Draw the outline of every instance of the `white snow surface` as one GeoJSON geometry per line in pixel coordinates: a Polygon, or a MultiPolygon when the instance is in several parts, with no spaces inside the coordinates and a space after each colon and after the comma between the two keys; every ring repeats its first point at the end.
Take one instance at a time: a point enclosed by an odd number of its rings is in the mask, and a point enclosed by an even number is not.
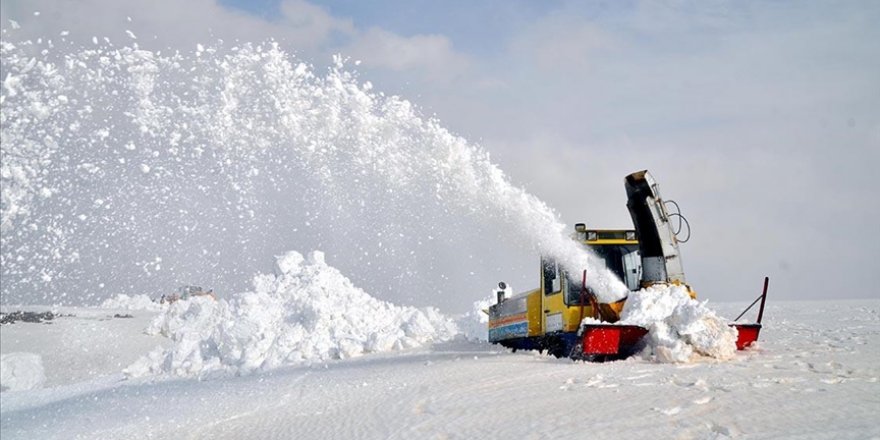
{"type": "Polygon", "coordinates": [[[0,354],[0,390],[5,391],[11,391],[28,390],[42,386],[46,379],[41,357],[37,354],[24,352],[14,352],[6,354],[0,354]]]}
{"type": "MultiPolygon", "coordinates": [[[[80,308],[65,311],[77,316],[56,319],[52,325],[17,323],[0,327],[2,353],[21,350],[16,340],[41,356],[47,369],[47,384],[42,388],[0,393],[0,436],[3,440],[92,438],[111,439],[193,439],[462,438],[510,438],[526,435],[536,438],[584,438],[606,439],[635,438],[750,439],[767,438],[830,439],[868,439],[880,437],[876,414],[880,413],[880,300],[855,301],[769,302],[759,343],[726,362],[700,361],[684,364],[659,363],[638,357],[622,361],[596,364],[557,359],[531,352],[512,353],[496,346],[459,339],[356,358],[294,365],[238,377],[226,375],[202,379],[153,376],[123,380],[117,361],[100,363],[101,358],[90,358],[91,377],[71,376],[50,386],[48,380],[66,374],[63,364],[81,364],[81,359],[108,346],[106,336],[123,341],[166,339],[140,334],[146,322],[135,319],[95,319],[107,312],[80,308]],[[73,332],[79,336],[65,344],[70,350],[56,350],[51,341],[73,332]],[[48,374],[52,365],[59,365],[55,374],[48,374]]],[[[117,356],[128,358],[144,353],[143,344],[112,344],[117,356]]],[[[724,317],[735,316],[746,304],[714,304],[724,317]]]]}
{"type": "Polygon", "coordinates": [[[649,333],[643,341],[646,345],[641,355],[660,362],[687,362],[701,356],[723,360],[734,358],[736,350],[737,331],[707,306],[705,301],[701,302],[691,298],[685,286],[666,284],[656,284],[630,294],[621,313],[621,319],[617,324],[636,325],[648,328],[649,333]]]}
{"type": "Polygon", "coordinates": [[[148,296],[144,294],[129,295],[123,294],[118,294],[102,302],[100,307],[106,309],[135,310],[141,310],[158,311],[162,309],[162,304],[154,301],[148,296]]]}
{"type": "Polygon", "coordinates": [[[425,343],[449,340],[459,333],[455,323],[432,308],[400,307],[374,298],[355,286],[336,269],[326,264],[323,253],[314,250],[306,259],[299,252],[291,251],[277,258],[275,275],[263,274],[254,277],[254,291],[237,294],[228,301],[201,297],[178,301],[154,319],[147,330],[147,334],[162,334],[172,339],[172,345],[166,349],[159,349],[140,359],[125,370],[132,377],[154,374],[201,377],[215,373],[243,374],[276,368],[280,366],[355,357],[364,354],[417,347],[425,343]]]}

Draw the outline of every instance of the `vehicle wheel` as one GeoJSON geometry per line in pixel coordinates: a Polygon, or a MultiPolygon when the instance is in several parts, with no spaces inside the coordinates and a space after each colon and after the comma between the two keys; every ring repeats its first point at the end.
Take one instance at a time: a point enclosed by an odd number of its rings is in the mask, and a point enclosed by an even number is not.
{"type": "Polygon", "coordinates": [[[550,342],[547,353],[557,358],[564,358],[569,356],[569,350],[566,350],[566,345],[563,340],[556,338],[550,342]]]}

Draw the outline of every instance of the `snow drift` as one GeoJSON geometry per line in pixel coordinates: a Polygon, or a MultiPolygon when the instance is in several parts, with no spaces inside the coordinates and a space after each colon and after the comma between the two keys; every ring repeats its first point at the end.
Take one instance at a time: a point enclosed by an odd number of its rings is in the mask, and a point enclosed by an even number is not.
{"type": "Polygon", "coordinates": [[[646,346],[641,355],[661,362],[687,362],[701,356],[719,359],[729,359],[735,355],[737,331],[732,328],[703,302],[692,299],[684,286],[657,284],[630,294],[624,306],[619,324],[638,325],[646,328],[650,331],[644,339],[646,346]]]}
{"type": "Polygon", "coordinates": [[[483,299],[473,302],[471,310],[456,319],[456,323],[463,337],[471,341],[478,342],[488,342],[488,325],[489,319],[488,315],[485,311],[496,302],[496,297],[490,296],[483,299]]]}
{"type": "Polygon", "coordinates": [[[276,274],[262,274],[255,277],[253,291],[236,295],[228,301],[199,297],[175,302],[151,323],[148,332],[167,336],[173,340],[172,346],[165,350],[155,350],[126,369],[128,376],[159,374],[200,377],[214,373],[242,374],[287,365],[347,358],[369,353],[416,347],[428,342],[449,340],[459,332],[454,323],[432,308],[400,307],[374,298],[355,286],[336,269],[325,263],[323,253],[315,251],[305,258],[294,250],[276,259],[276,274]]]}

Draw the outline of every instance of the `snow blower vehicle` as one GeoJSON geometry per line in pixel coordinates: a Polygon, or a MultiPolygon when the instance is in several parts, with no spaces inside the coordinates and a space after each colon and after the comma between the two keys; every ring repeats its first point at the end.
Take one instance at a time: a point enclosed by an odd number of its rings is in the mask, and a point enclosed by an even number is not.
{"type": "MultiPolygon", "coordinates": [[[[497,295],[497,303],[489,307],[488,341],[515,350],[538,350],[555,356],[594,361],[613,360],[627,357],[637,350],[648,329],[640,326],[616,324],[627,298],[611,303],[601,303],[597,294],[587,287],[587,270],[573,274],[550,257],[545,256],[540,259],[540,287],[517,295],[497,295]],[[594,318],[584,324],[586,317],[594,318]]],[[[572,239],[588,248],[625,284],[631,293],[656,284],[684,286],[691,297],[696,298],[694,290],[686,283],[679,246],[689,239],[690,227],[674,201],[665,201],[660,197],[658,185],[648,171],[639,171],[625,177],[627,205],[635,229],[588,229],[584,223],[577,223],[572,239]],[[678,238],[683,226],[687,226],[687,238],[678,238]],[[675,207],[674,213],[667,210],[668,206],[675,207]]],[[[765,277],[763,293],[731,325],[738,330],[737,349],[744,349],[756,341],[760,330],[768,282],[765,277]],[[744,324],[735,323],[759,300],[761,305],[756,323],[744,324]]]]}

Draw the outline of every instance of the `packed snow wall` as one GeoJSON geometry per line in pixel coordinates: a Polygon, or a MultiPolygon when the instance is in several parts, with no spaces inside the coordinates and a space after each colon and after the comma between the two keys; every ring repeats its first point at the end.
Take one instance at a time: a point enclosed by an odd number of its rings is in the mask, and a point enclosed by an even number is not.
{"type": "MultiPolygon", "coordinates": [[[[194,48],[189,52],[161,53],[95,39],[92,47],[78,47],[61,37],[17,42],[12,30],[4,30],[2,46],[2,169],[2,291],[4,303],[97,303],[118,293],[158,296],[186,283],[215,289],[221,296],[246,289],[252,275],[271,266],[273,256],[289,248],[325,250],[344,273],[377,297],[403,304],[432,305],[461,312],[492,285],[501,269],[528,256],[525,279],[532,281],[537,253],[553,254],[579,271],[591,258],[573,245],[552,209],[510,181],[482,149],[447,131],[435,120],[423,117],[405,100],[373,91],[370,83],[360,80],[339,57],[326,72],[319,72],[273,43],[194,48]]],[[[622,283],[596,269],[589,281],[614,300],[624,292],[622,283]]]]}
{"type": "Polygon", "coordinates": [[[306,257],[293,250],[276,258],[274,274],[261,274],[254,277],[252,291],[237,294],[228,300],[199,297],[177,301],[167,306],[150,324],[147,333],[164,335],[173,340],[169,348],[155,350],[125,369],[128,376],[159,374],[203,377],[216,373],[246,374],[251,372],[268,370],[282,366],[349,358],[371,353],[399,350],[452,339],[459,331],[455,322],[431,308],[402,307],[376,299],[352,284],[345,276],[325,262],[323,253],[316,251],[306,257]]]}

